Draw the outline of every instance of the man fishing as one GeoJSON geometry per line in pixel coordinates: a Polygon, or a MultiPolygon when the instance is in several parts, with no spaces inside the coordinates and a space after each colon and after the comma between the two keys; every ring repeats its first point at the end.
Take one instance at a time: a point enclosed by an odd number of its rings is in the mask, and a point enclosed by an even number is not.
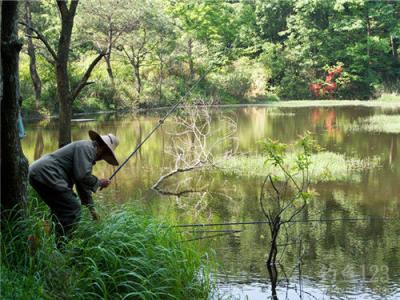
{"type": "Polygon", "coordinates": [[[112,134],[104,135],[100,136],[97,132],[90,130],[89,133],[90,140],[84,140],[73,142],[59,149],[52,153],[46,155],[33,163],[29,168],[29,181],[32,186],[37,192],[41,198],[49,207],[51,211],[55,225],[55,230],[57,246],[61,245],[71,233],[75,224],[80,220],[81,204],[87,206],[92,216],[93,220],[98,220],[99,216],[96,211],[92,198],[92,192],[96,192],[98,188],[105,188],[110,185],[110,180],[106,179],[99,179],[91,174],[93,166],[97,161],[103,160],[112,165],[119,165],[114,152],[119,143],[117,138],[112,134]],[[74,185],[79,196],[79,200],[73,190],[74,185]]]}

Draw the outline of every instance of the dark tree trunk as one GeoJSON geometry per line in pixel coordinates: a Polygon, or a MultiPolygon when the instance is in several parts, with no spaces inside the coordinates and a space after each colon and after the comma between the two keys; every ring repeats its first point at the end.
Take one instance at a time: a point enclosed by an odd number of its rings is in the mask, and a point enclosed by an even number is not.
{"type": "Polygon", "coordinates": [[[161,105],[163,100],[162,88],[163,82],[163,75],[164,63],[163,58],[161,53],[159,56],[160,67],[159,74],[159,93],[159,105],[161,105]]]}
{"type": "Polygon", "coordinates": [[[194,66],[193,61],[192,48],[193,48],[192,44],[192,40],[193,39],[189,38],[188,43],[188,51],[189,65],[190,77],[189,77],[191,81],[194,79],[194,66]]]}
{"type": "Polygon", "coordinates": [[[277,264],[276,263],[276,257],[278,252],[277,239],[279,235],[280,225],[281,227],[280,218],[281,217],[277,217],[274,221],[273,224],[270,224],[271,238],[271,245],[269,255],[267,260],[267,264],[268,266],[277,264]]]}
{"type": "Polygon", "coordinates": [[[367,49],[368,64],[370,61],[370,46],[369,41],[371,34],[371,28],[369,12],[368,2],[366,2],[365,22],[366,22],[367,40],[367,45],[366,43],[367,49]]]}
{"type": "Polygon", "coordinates": [[[398,60],[398,53],[397,53],[399,45],[398,44],[396,39],[392,34],[390,37],[391,42],[392,56],[397,62],[398,60]]]}
{"type": "Polygon", "coordinates": [[[104,56],[104,59],[106,63],[108,76],[109,76],[112,86],[115,87],[114,75],[113,74],[110,58],[111,52],[110,52],[104,56]]]}
{"type": "Polygon", "coordinates": [[[110,60],[111,60],[112,42],[113,37],[112,24],[110,19],[109,21],[110,25],[109,23],[108,38],[108,42],[106,54],[104,57],[105,61],[106,61],[107,71],[109,77],[113,87],[115,87],[114,77],[110,60]]]}
{"type": "MultiPolygon", "coordinates": [[[[27,48],[30,59],[30,66],[29,64],[30,73],[34,89],[35,95],[35,105],[37,111],[40,105],[41,93],[42,85],[41,80],[37,71],[36,63],[36,59],[35,48],[32,40],[32,36],[33,32],[29,27],[26,27],[26,30],[28,46],[27,48]]],[[[28,26],[32,26],[31,17],[31,0],[27,0],[25,3],[25,21],[28,26]]]]}
{"type": "Polygon", "coordinates": [[[276,267],[276,265],[267,265],[267,268],[271,282],[271,299],[276,300],[278,299],[276,288],[277,286],[278,275],[278,271],[276,267]]]}
{"type": "Polygon", "coordinates": [[[138,61],[133,64],[134,70],[135,79],[136,83],[136,90],[138,94],[139,100],[140,98],[142,86],[140,72],[140,65],[139,58],[136,60],[138,61]]]}
{"type": "Polygon", "coordinates": [[[23,153],[18,135],[17,124],[18,116],[20,109],[19,98],[20,100],[18,68],[19,55],[22,45],[18,39],[17,23],[18,19],[17,9],[18,1],[1,2],[1,132],[1,213],[4,220],[15,214],[7,214],[7,210],[21,206],[26,202],[27,177],[28,163],[23,153]]]}
{"type": "Polygon", "coordinates": [[[59,105],[59,148],[71,142],[71,128],[72,106],[72,99],[70,93],[68,70],[68,62],[71,37],[75,12],[78,1],[72,1],[70,9],[67,9],[66,2],[58,1],[58,4],[61,16],[61,30],[58,44],[58,48],[56,66],[57,94],[59,105]]]}

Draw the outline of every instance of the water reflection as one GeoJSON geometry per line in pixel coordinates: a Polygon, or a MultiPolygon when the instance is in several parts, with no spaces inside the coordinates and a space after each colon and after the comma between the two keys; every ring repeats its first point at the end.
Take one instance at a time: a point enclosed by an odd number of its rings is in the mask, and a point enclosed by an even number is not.
{"type": "Polygon", "coordinates": [[[44,146],[43,138],[42,129],[39,128],[37,131],[37,135],[36,139],[34,155],[34,160],[35,160],[39,159],[42,155],[43,154],[44,146]]]}
{"type": "MultiPolygon", "coordinates": [[[[400,214],[400,135],[391,133],[373,133],[362,131],[349,131],[347,126],[358,119],[386,112],[378,108],[268,108],[259,107],[237,109],[213,110],[212,127],[224,128],[223,116],[228,116],[237,122],[236,140],[221,145],[220,152],[237,151],[251,155],[262,152],[262,146],[257,142],[268,137],[290,143],[306,130],[313,132],[321,145],[327,150],[361,158],[376,156],[381,157],[382,167],[361,173],[361,182],[354,183],[338,182],[319,183],[314,186],[320,197],[309,204],[301,217],[305,219],[340,219],[333,222],[294,223],[290,228],[290,239],[281,259],[286,275],[278,268],[279,277],[274,288],[265,262],[269,239],[268,227],[264,225],[241,225],[223,229],[241,230],[242,232],[202,241],[201,246],[215,249],[217,258],[220,263],[218,278],[220,295],[228,291],[234,293],[233,299],[247,296],[251,299],[264,299],[271,296],[272,287],[278,299],[298,299],[300,286],[298,262],[299,256],[299,237],[301,237],[303,251],[301,273],[302,299],[358,298],[395,299],[400,297],[400,221],[368,219],[369,216],[399,218],[400,214]],[[361,221],[345,221],[350,218],[367,218],[361,221]]],[[[257,201],[262,178],[239,177],[235,175],[225,175],[217,170],[209,172],[200,170],[186,175],[207,184],[207,192],[200,195],[180,198],[162,196],[149,189],[159,177],[173,166],[175,159],[167,153],[173,142],[170,133],[175,131],[175,123],[169,120],[143,147],[140,151],[115,178],[111,188],[96,195],[97,201],[120,203],[130,201],[160,218],[176,223],[231,222],[264,220],[257,201]]],[[[92,116],[97,121],[73,124],[72,135],[74,140],[87,139],[87,130],[92,129],[102,133],[113,132],[120,138],[120,145],[115,152],[122,161],[135,146],[158,122],[159,113],[145,115],[137,114],[92,116]]],[[[27,137],[23,140],[23,149],[30,162],[44,154],[57,149],[57,127],[55,121],[44,123],[32,123],[27,125],[27,137]]],[[[95,165],[94,173],[101,178],[111,175],[113,168],[101,162],[95,165]]],[[[398,110],[392,110],[389,114],[400,114],[398,110]]]]}

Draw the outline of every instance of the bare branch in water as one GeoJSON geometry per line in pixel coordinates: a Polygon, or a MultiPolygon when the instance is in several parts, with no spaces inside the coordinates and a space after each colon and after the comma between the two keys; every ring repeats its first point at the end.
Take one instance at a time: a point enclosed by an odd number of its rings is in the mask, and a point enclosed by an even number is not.
{"type": "MultiPolygon", "coordinates": [[[[211,168],[215,168],[217,163],[214,157],[220,154],[220,145],[230,140],[234,140],[237,127],[233,119],[229,118],[223,118],[224,126],[212,126],[213,115],[210,113],[210,109],[207,105],[193,107],[188,105],[184,107],[182,113],[175,118],[175,122],[177,130],[169,133],[173,138],[171,142],[171,147],[164,152],[174,158],[174,167],[166,173],[159,177],[159,179],[153,184],[152,188],[161,194],[168,195],[182,196],[191,193],[203,192],[207,190],[207,186],[200,189],[190,187],[180,191],[177,188],[175,192],[163,187],[167,179],[169,179],[180,174],[202,169],[211,168]]],[[[225,152],[224,159],[231,155],[234,151],[230,150],[225,152]]],[[[182,181],[174,184],[177,185],[182,185],[182,181]]]]}

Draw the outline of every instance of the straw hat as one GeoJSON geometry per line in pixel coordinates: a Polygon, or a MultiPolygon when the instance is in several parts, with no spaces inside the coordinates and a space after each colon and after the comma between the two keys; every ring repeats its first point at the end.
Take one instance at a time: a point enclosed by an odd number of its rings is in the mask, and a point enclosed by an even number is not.
{"type": "Polygon", "coordinates": [[[91,140],[96,141],[101,145],[105,145],[107,150],[108,150],[106,154],[103,155],[103,159],[107,162],[112,165],[119,165],[119,163],[117,159],[116,158],[114,151],[117,146],[118,146],[119,142],[116,136],[110,133],[110,134],[100,136],[98,133],[92,130],[89,130],[89,136],[91,140]]]}

